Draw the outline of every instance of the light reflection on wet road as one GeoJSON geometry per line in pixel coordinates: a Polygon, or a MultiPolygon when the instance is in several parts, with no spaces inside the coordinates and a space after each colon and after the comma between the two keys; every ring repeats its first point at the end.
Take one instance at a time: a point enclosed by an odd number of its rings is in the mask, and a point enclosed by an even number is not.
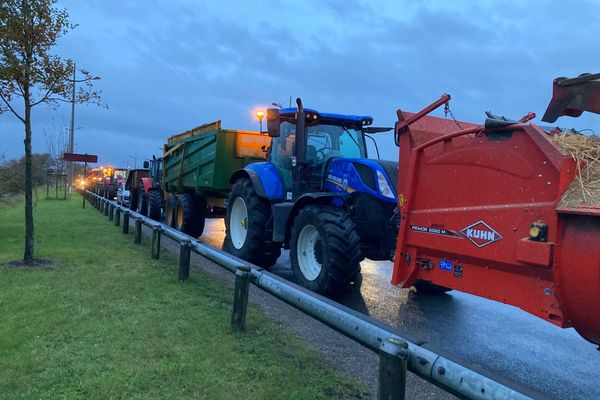
{"type": "MultiPolygon", "coordinates": [[[[480,371],[503,377],[510,383],[515,383],[536,392],[541,397],[560,399],[600,399],[600,351],[580,337],[573,329],[561,329],[513,307],[460,292],[454,291],[439,296],[421,295],[389,285],[393,263],[366,260],[361,263],[362,279],[355,289],[338,301],[358,311],[384,322],[416,340],[427,342],[424,346],[480,371]]],[[[207,219],[202,241],[220,249],[225,235],[223,219],[207,219]]],[[[284,251],[277,264],[268,270],[287,279],[293,279],[290,267],[289,252],[284,251]]]]}

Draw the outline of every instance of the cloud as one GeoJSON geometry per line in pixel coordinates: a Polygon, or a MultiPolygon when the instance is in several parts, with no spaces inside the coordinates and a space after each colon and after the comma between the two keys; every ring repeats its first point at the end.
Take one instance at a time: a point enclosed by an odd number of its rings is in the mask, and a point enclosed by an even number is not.
{"type": "MultiPolygon", "coordinates": [[[[235,129],[257,129],[250,109],[276,101],[287,104],[289,97],[302,96],[307,106],[332,112],[374,115],[376,125],[393,125],[396,108],[415,111],[447,92],[454,96],[451,105],[458,119],[480,122],[486,110],[516,118],[532,110],[541,116],[550,98],[552,79],[558,76],[575,76],[583,72],[597,72],[600,59],[600,25],[595,22],[600,6],[592,1],[558,2],[547,1],[411,2],[366,2],[310,1],[294,3],[269,0],[250,2],[147,1],[142,3],[107,0],[100,2],[63,2],[79,27],[62,40],[57,50],[103,78],[97,82],[111,110],[77,105],[74,125],[85,127],[76,132],[78,148],[99,153],[101,161],[121,164],[133,154],[150,157],[169,135],[221,118],[225,127],[235,129]]],[[[14,158],[22,155],[22,126],[4,115],[0,119],[0,152],[14,158]]],[[[42,129],[57,112],[39,109],[34,120],[34,151],[45,151],[42,129]]],[[[597,126],[596,116],[560,121],[580,128],[597,126]]],[[[396,158],[396,150],[386,142],[385,158],[396,158]]],[[[68,122],[70,109],[64,106],[57,113],[68,122]]]]}

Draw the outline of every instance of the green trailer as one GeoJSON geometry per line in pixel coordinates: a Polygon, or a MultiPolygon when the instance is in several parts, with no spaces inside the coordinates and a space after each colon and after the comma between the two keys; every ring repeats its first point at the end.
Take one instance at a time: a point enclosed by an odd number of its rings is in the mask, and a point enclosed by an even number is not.
{"type": "Polygon", "coordinates": [[[168,225],[196,237],[202,234],[205,217],[223,217],[225,213],[225,201],[231,189],[230,178],[235,171],[251,163],[265,160],[267,148],[270,144],[271,138],[258,132],[222,129],[220,120],[170,137],[164,146],[163,157],[163,187],[165,198],[165,214],[168,225]]]}

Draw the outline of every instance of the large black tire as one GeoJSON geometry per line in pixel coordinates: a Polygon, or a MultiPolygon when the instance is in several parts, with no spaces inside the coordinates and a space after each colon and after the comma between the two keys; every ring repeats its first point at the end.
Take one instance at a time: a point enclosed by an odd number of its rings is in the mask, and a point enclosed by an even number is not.
{"type": "Polygon", "coordinates": [[[138,200],[139,190],[131,190],[130,193],[129,204],[129,208],[134,211],[139,211],[137,210],[137,206],[138,200]]]}
{"type": "Polygon", "coordinates": [[[108,199],[112,201],[115,199],[117,190],[116,186],[111,184],[112,185],[105,185],[105,190],[104,195],[103,197],[108,199]]]}
{"type": "Polygon", "coordinates": [[[413,286],[417,289],[417,293],[422,293],[434,295],[439,295],[447,292],[453,289],[433,284],[429,281],[419,280],[413,286]]]}
{"type": "Polygon", "coordinates": [[[177,198],[176,194],[170,193],[166,199],[165,208],[165,212],[166,224],[174,229],[176,226],[175,222],[176,220],[177,198]]]}
{"type": "Polygon", "coordinates": [[[161,216],[162,198],[162,193],[158,190],[149,190],[147,196],[147,209],[145,215],[154,220],[159,221],[161,216]]]}
{"type": "Polygon", "coordinates": [[[177,199],[176,222],[175,228],[191,236],[196,237],[202,235],[205,223],[205,218],[206,200],[193,194],[180,194],[177,199]]]}
{"type": "Polygon", "coordinates": [[[269,220],[271,216],[271,211],[269,202],[265,199],[258,196],[251,181],[245,177],[237,180],[232,187],[229,197],[225,219],[226,233],[224,244],[224,249],[234,255],[264,268],[267,268],[275,264],[281,253],[281,244],[272,242],[268,236],[267,231],[269,220]],[[245,221],[235,221],[236,224],[245,223],[246,234],[245,239],[242,244],[238,241],[234,244],[232,237],[231,220],[233,208],[237,198],[242,200],[247,212],[247,217],[245,221]]]}
{"type": "Polygon", "coordinates": [[[140,189],[138,189],[136,199],[136,211],[141,214],[145,216],[147,216],[147,196],[143,189],[143,184],[140,183],[140,189]]]}
{"type": "Polygon", "coordinates": [[[360,238],[355,225],[348,213],[339,208],[327,205],[308,205],[300,211],[294,222],[291,233],[290,250],[290,256],[293,273],[297,283],[306,288],[329,297],[336,297],[347,291],[360,272],[360,263],[363,258],[360,248],[360,238]]]}

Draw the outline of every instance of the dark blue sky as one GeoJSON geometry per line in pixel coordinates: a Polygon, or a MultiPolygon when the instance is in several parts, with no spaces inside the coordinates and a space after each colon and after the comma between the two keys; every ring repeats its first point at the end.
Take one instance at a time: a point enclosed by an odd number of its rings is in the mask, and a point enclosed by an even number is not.
{"type": "MultiPolygon", "coordinates": [[[[560,76],[574,77],[584,72],[600,72],[600,1],[581,1],[319,1],[283,2],[274,1],[129,1],[107,0],[99,1],[63,1],[58,3],[69,10],[72,21],[80,26],[61,40],[56,53],[73,58],[79,66],[103,78],[96,83],[109,110],[91,106],[76,106],[76,152],[99,153],[101,162],[125,166],[158,153],[167,136],[219,118],[230,129],[258,129],[252,110],[275,102],[287,103],[290,96],[302,96],[305,105],[322,111],[373,115],[376,125],[393,126],[397,107],[414,112],[446,92],[454,96],[451,105],[458,119],[482,123],[484,110],[517,118],[533,110],[541,117],[550,98],[553,78],[560,76]]],[[[57,110],[36,108],[34,119],[34,152],[46,152],[45,131],[62,131],[69,125],[70,107],[63,106],[57,110]]],[[[23,155],[23,128],[11,115],[0,115],[0,156],[15,158],[23,155]]],[[[559,125],[600,130],[597,116],[591,115],[576,119],[560,118],[559,125]]],[[[383,157],[397,159],[397,151],[389,137],[381,137],[383,157]]]]}

